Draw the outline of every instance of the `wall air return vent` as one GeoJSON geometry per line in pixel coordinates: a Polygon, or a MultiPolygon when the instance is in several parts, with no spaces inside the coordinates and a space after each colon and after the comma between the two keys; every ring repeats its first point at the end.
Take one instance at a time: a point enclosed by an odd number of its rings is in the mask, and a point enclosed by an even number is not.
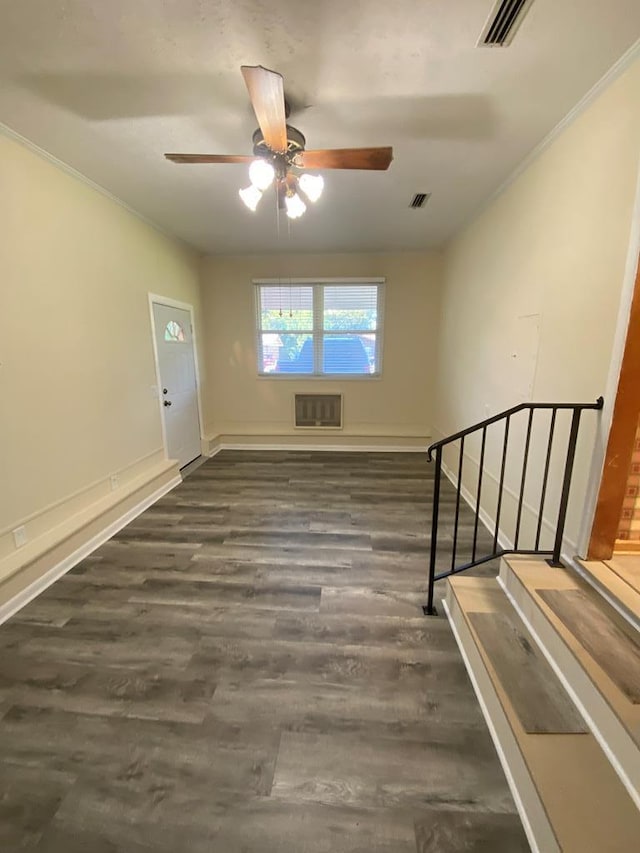
{"type": "Polygon", "coordinates": [[[295,428],[332,429],[342,429],[342,394],[294,394],[294,424],[295,428]]]}
{"type": "Polygon", "coordinates": [[[509,45],[533,1],[534,0],[497,0],[484,27],[477,45],[489,47],[505,47],[509,45]]]}
{"type": "Polygon", "coordinates": [[[423,207],[429,199],[432,193],[416,193],[413,197],[409,205],[410,209],[419,209],[423,207]]]}

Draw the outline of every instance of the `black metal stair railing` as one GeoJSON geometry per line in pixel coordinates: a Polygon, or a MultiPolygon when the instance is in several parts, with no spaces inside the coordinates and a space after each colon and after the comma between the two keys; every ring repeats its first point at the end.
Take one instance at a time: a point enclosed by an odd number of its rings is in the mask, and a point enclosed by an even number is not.
{"type": "Polygon", "coordinates": [[[425,615],[434,615],[434,586],[437,581],[509,554],[547,556],[551,566],[562,566],[560,558],[581,415],[584,410],[601,410],[605,401],[600,396],[595,403],[578,404],[568,403],[522,403],[434,443],[428,449],[428,460],[435,463],[427,605],[423,607],[425,615]],[[550,410],[551,414],[546,441],[545,459],[535,523],[535,535],[529,548],[521,547],[522,516],[535,411],[550,410]],[[499,548],[500,527],[511,425],[514,415],[523,411],[529,411],[521,465],[518,466],[519,491],[512,548],[499,548]],[[490,533],[491,553],[478,554],[478,544],[483,480],[488,430],[492,425],[503,423],[502,445],[493,529],[490,533]],[[443,448],[457,442],[459,447],[450,568],[436,574],[443,461],[443,448]],[[553,549],[541,549],[541,540],[544,509],[547,498],[553,446],[559,412],[569,411],[571,415],[557,516],[553,534],[553,549]],[[474,515],[470,560],[457,565],[461,500],[465,453],[465,440],[473,434],[480,434],[480,452],[474,506],[470,507],[474,515]]]}

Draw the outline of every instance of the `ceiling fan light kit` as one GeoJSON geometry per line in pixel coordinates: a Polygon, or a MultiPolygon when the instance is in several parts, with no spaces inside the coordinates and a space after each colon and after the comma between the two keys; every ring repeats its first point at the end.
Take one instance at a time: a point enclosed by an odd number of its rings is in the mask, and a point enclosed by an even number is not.
{"type": "Polygon", "coordinates": [[[284,198],[284,207],[290,219],[299,219],[306,210],[306,205],[300,193],[304,195],[308,201],[315,202],[320,198],[324,185],[324,180],[321,175],[313,175],[305,172],[299,177],[291,170],[296,167],[291,156],[270,152],[254,151],[257,155],[249,167],[250,186],[239,191],[240,198],[251,211],[255,212],[262,195],[275,181],[279,199],[284,198]]]}
{"type": "Polygon", "coordinates": [[[259,126],[253,135],[253,156],[229,155],[165,154],[166,158],[177,163],[249,163],[250,186],[239,190],[239,197],[252,212],[256,210],[264,192],[275,182],[279,210],[284,208],[291,219],[298,219],[307,209],[301,194],[312,203],[320,198],[324,185],[323,177],[302,170],[311,169],[341,169],[386,170],[394,157],[391,147],[342,149],[322,149],[307,151],[305,137],[299,130],[286,123],[287,107],[284,96],[283,76],[261,66],[242,66],[241,70],[259,126]],[[302,171],[299,177],[292,169],[302,171]]]}

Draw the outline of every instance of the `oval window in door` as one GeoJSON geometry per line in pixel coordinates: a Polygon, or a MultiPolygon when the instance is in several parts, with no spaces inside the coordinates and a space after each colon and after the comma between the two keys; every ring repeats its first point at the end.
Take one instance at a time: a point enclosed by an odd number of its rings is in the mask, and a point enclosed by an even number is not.
{"type": "Polygon", "coordinates": [[[185,342],[185,337],[183,327],[178,322],[171,320],[166,324],[164,335],[164,340],[170,342],[185,342]]]}

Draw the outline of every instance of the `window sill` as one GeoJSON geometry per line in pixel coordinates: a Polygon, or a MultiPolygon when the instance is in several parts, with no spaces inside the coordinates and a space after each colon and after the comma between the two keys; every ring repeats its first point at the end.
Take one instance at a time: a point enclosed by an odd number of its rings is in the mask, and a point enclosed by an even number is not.
{"type": "Polygon", "coordinates": [[[322,375],[312,374],[298,374],[288,373],[284,374],[272,373],[260,373],[256,375],[259,380],[296,381],[329,381],[333,382],[340,381],[360,381],[369,382],[383,379],[382,373],[372,374],[326,374],[322,375]]]}

